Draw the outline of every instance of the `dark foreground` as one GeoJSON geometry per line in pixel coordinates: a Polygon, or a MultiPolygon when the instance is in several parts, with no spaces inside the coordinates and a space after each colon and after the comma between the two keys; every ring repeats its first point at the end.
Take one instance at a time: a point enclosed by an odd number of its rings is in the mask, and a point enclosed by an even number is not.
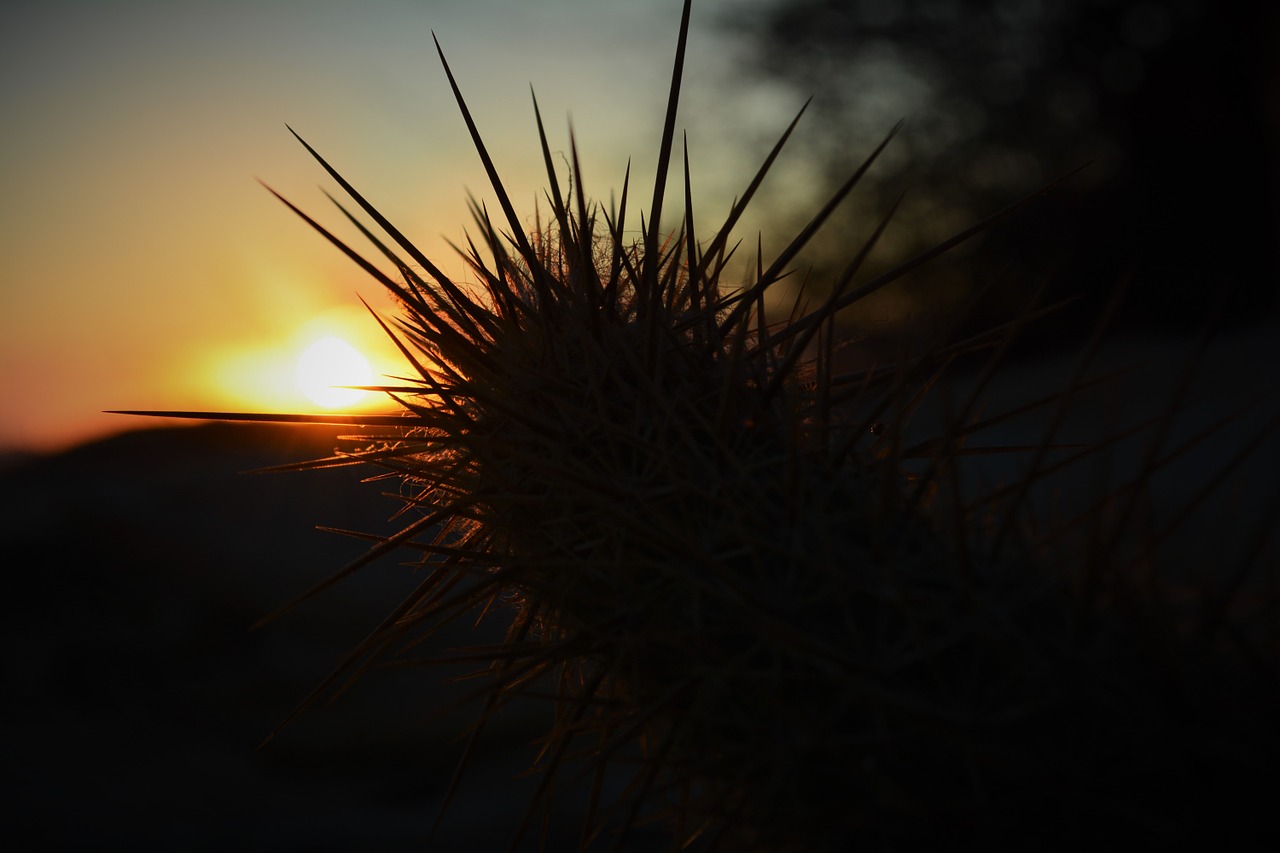
{"type": "MultiPolygon", "coordinates": [[[[335,442],[322,430],[216,425],[134,432],[0,472],[0,537],[5,575],[3,741],[8,835],[32,839],[33,849],[206,850],[422,850],[461,748],[456,737],[467,717],[432,713],[463,690],[440,684],[450,673],[439,668],[373,672],[331,707],[310,710],[262,749],[257,746],[407,591],[412,572],[392,558],[256,631],[253,623],[363,551],[365,543],[313,529],[317,523],[385,532],[394,503],[377,494],[395,485],[359,483],[362,474],[348,468],[298,474],[244,474],[240,471],[330,454],[335,442]]],[[[496,724],[431,849],[506,849],[528,791],[528,780],[508,781],[532,759],[528,743],[539,727],[519,719],[496,724]]],[[[478,641],[464,625],[444,645],[478,641]]]]}
{"type": "MultiPolygon", "coordinates": [[[[468,687],[444,682],[453,672],[440,667],[372,671],[333,705],[310,710],[263,747],[259,745],[349,649],[364,637],[415,583],[414,571],[391,557],[267,625],[251,631],[253,623],[362,552],[366,543],[314,529],[317,524],[388,533],[396,482],[360,483],[365,472],[351,468],[292,474],[240,474],[247,470],[330,454],[333,430],[215,425],[132,432],[51,457],[28,459],[0,471],[0,543],[6,582],[3,599],[5,820],[12,836],[32,838],[36,849],[214,850],[506,850],[536,780],[517,777],[535,755],[531,742],[546,725],[538,710],[508,714],[492,725],[445,820],[433,837],[431,827],[462,747],[457,737],[469,712],[436,713],[468,687]]],[[[1275,338],[1261,335],[1205,357],[1185,432],[1251,398],[1256,408],[1179,460],[1154,497],[1154,512],[1167,518],[1275,413],[1275,338]]],[[[1207,502],[1176,544],[1190,562],[1221,560],[1274,510],[1280,443],[1272,437],[1207,502]]],[[[1124,409],[1160,411],[1175,381],[1165,352],[1120,352],[1119,361],[1146,364],[1162,382],[1149,378],[1087,398],[1063,427],[1071,438],[1091,439],[1124,409]]],[[[1235,849],[1272,849],[1252,829],[1275,838],[1275,777],[1241,785],[1242,780],[1203,778],[1193,784],[1227,795],[1220,841],[1235,849]]],[[[1014,363],[995,395],[997,407],[1043,393],[1065,370],[1014,363]]],[[[466,624],[446,632],[432,651],[484,641],[499,624],[473,633],[466,624]]],[[[576,849],[575,819],[568,815],[546,849],[576,849]]],[[[1136,461],[1123,448],[1112,461],[1114,477],[1136,461]]],[[[1275,571],[1274,540],[1266,548],[1261,571],[1275,571]]],[[[1071,483],[1063,483],[1047,500],[1070,499],[1071,483]]],[[[992,437],[995,444],[1027,440],[1011,432],[992,437]]]]}

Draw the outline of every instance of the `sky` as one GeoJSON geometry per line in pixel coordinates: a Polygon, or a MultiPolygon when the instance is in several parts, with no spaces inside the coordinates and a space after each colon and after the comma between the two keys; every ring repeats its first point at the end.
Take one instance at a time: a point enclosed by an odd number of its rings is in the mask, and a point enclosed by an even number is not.
{"type": "MultiPolygon", "coordinates": [[[[0,39],[0,217],[0,450],[54,450],[142,424],[103,409],[317,410],[292,379],[298,356],[319,337],[340,336],[366,355],[376,373],[399,373],[401,363],[359,301],[361,295],[378,311],[393,311],[376,284],[258,185],[259,178],[337,231],[358,240],[318,188],[337,189],[285,127],[291,125],[451,274],[464,270],[443,239],[460,240],[467,221],[466,192],[493,199],[431,43],[434,29],[518,208],[532,221],[534,199],[545,182],[529,96],[535,87],[553,149],[568,151],[566,118],[572,116],[588,192],[607,200],[632,156],[634,176],[652,173],[679,21],[679,0],[513,0],[128,2],[104,3],[51,0],[9,12],[0,39]]],[[[702,0],[695,4],[681,126],[689,130],[697,206],[727,207],[746,181],[742,165],[757,162],[801,102],[789,93],[731,90],[741,51],[718,22],[744,6],[742,0],[702,0]]],[[[640,179],[632,191],[652,192],[640,179]]]]}

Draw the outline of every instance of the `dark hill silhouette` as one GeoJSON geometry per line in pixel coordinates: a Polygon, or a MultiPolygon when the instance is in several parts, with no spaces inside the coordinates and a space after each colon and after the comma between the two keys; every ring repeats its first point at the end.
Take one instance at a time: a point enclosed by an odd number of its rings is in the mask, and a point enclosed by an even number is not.
{"type": "MultiPolygon", "coordinates": [[[[310,710],[262,750],[257,746],[348,650],[379,622],[413,581],[412,571],[389,559],[257,631],[250,625],[361,552],[366,543],[313,529],[316,523],[385,532],[394,503],[377,495],[386,484],[361,484],[364,473],[351,468],[292,474],[239,474],[244,470],[329,455],[335,444],[332,429],[217,424],[130,432],[49,457],[26,458],[0,473],[0,539],[7,581],[3,604],[5,664],[4,742],[7,825],[42,849],[215,850],[422,849],[457,756],[464,716],[431,717],[434,708],[459,691],[443,692],[444,669],[373,672],[332,707],[310,710]]],[[[520,719],[496,729],[482,753],[477,785],[464,789],[438,840],[443,849],[504,849],[526,797],[501,788],[530,757],[520,719]]],[[[453,643],[484,641],[463,625],[453,643]]]]}

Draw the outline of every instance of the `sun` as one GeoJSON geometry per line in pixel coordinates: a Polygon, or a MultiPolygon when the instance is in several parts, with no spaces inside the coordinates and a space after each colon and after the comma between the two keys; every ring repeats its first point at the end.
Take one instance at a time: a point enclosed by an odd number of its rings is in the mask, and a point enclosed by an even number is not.
{"type": "Polygon", "coordinates": [[[348,343],[340,338],[329,336],[317,340],[306,348],[297,360],[296,377],[299,390],[320,407],[332,409],[350,406],[364,398],[368,392],[355,389],[334,386],[368,385],[372,378],[372,371],[366,358],[348,343]]]}

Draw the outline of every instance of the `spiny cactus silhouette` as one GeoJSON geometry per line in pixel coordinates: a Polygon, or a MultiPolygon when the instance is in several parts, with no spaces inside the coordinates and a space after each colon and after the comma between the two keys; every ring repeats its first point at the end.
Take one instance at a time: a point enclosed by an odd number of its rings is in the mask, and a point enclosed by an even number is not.
{"type": "Polygon", "coordinates": [[[871,277],[865,263],[894,213],[889,210],[823,297],[779,322],[765,317],[765,296],[893,137],[892,131],[776,258],[735,288],[724,280],[736,257],[731,233],[796,124],[792,122],[714,232],[695,225],[685,150],[684,213],[677,228],[662,230],[691,9],[685,1],[652,198],[633,242],[627,183],[611,210],[589,201],[574,166],[564,193],[534,99],[534,112],[548,179],[549,220],[526,234],[443,54],[440,59],[501,208],[497,222],[474,200],[475,230],[460,250],[476,282],[455,282],[305,142],[301,142],[385,237],[335,202],[395,272],[388,273],[288,201],[284,203],[394,295],[400,316],[378,322],[402,352],[410,374],[379,387],[400,409],[387,416],[165,412],[151,414],[347,424],[363,428],[332,457],[285,468],[357,464],[401,480],[401,528],[311,592],[317,592],[390,552],[416,551],[422,582],[302,706],[348,683],[373,664],[422,647],[441,626],[482,609],[508,614],[505,641],[439,657],[475,661],[484,683],[463,764],[487,722],[517,697],[552,698],[555,714],[536,759],[542,775],[519,834],[533,833],[561,781],[587,776],[583,848],[627,842],[641,822],[664,821],[676,848],[746,850],[934,849],[943,842],[1045,849],[1102,839],[1171,843],[1251,817],[1262,801],[1248,774],[1275,764],[1276,635],[1231,628],[1226,617],[1239,586],[1216,582],[1193,614],[1158,609],[1154,547],[1134,547],[1109,525],[1124,497],[1112,495],[1084,520],[1090,549],[1024,523],[1038,480],[1107,446],[1058,447],[1052,429],[1033,447],[973,447],[985,429],[1033,408],[1062,412],[1088,379],[1093,341],[1069,387],[1002,414],[979,417],[980,395],[1016,334],[1049,311],[1036,308],[978,338],[942,342],[894,362],[840,373],[835,315],[1051,190],[1048,186],[899,267],[871,277]],[[946,424],[931,438],[912,439],[907,423],[956,358],[986,349],[987,366],[970,397],[952,402],[946,424]],[[1023,452],[1031,461],[1018,481],[969,494],[957,472],[968,454],[1023,452]],[[1215,672],[1213,696],[1196,693],[1202,670],[1215,672]]]}

